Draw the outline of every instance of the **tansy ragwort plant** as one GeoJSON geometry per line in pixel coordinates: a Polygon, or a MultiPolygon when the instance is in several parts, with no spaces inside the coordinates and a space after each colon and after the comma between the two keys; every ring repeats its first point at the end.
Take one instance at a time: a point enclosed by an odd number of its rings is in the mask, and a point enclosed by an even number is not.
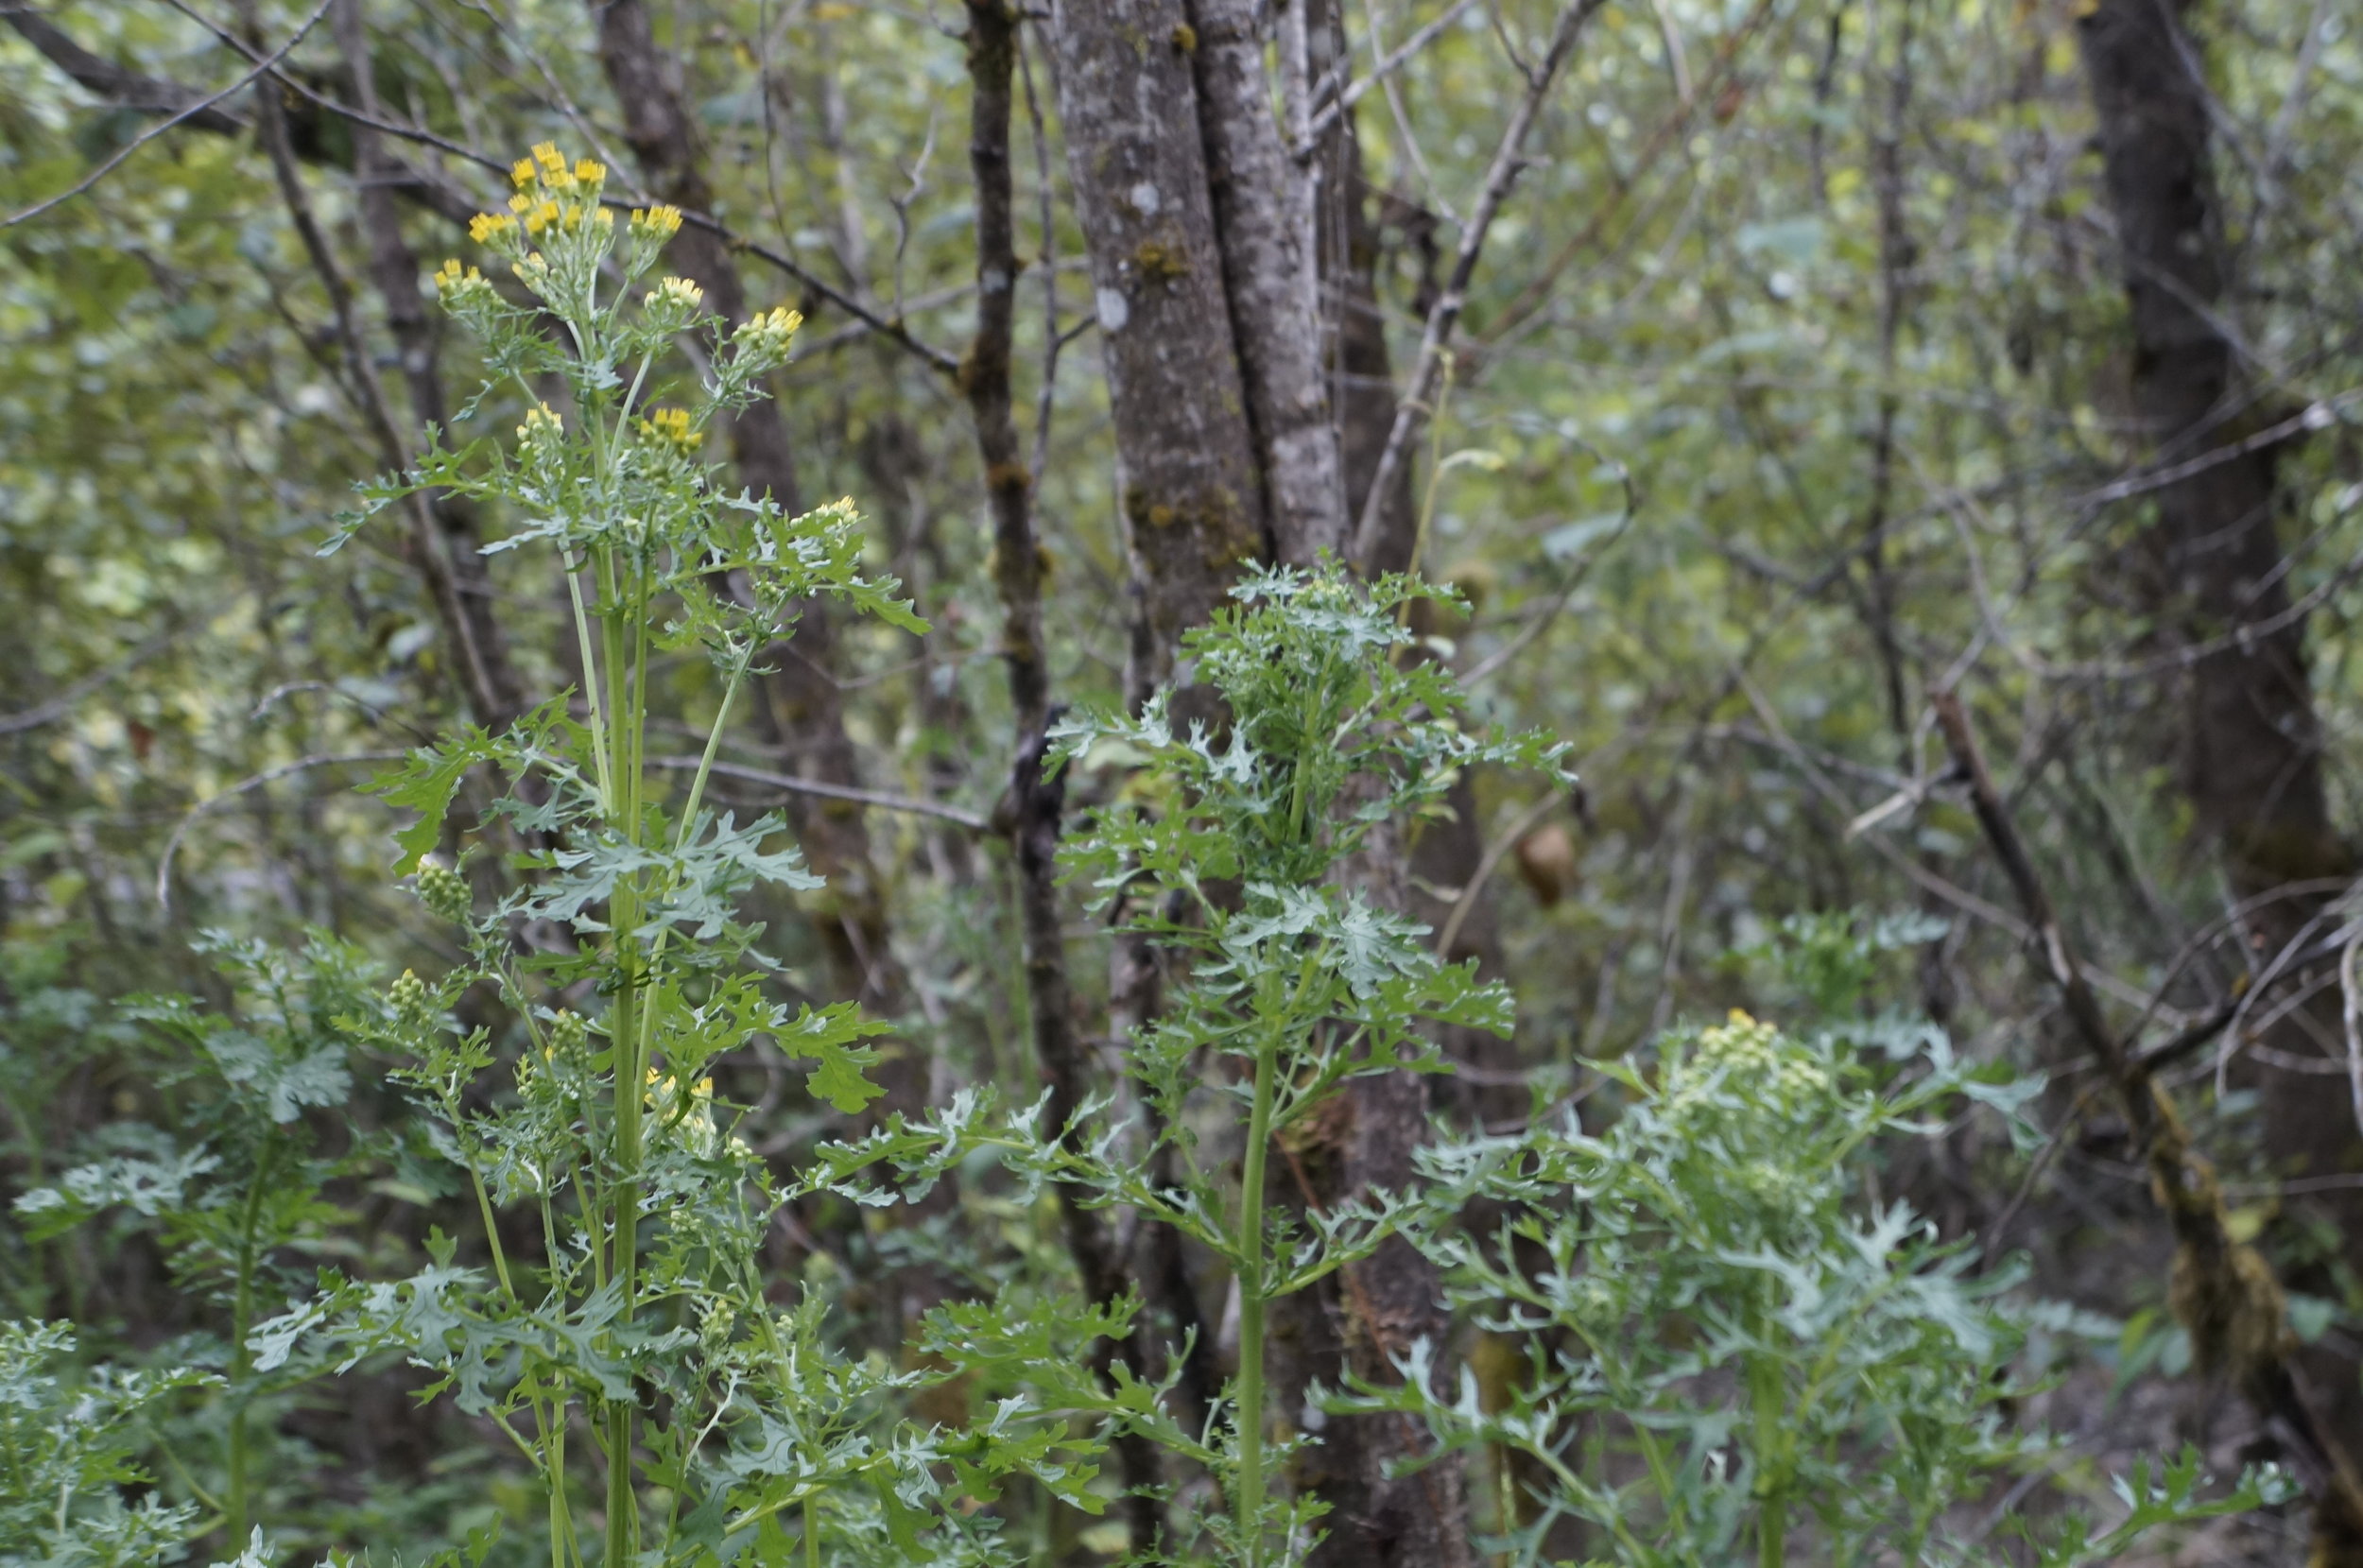
{"type": "Polygon", "coordinates": [[[124,1371],[102,1368],[78,1377],[70,1362],[76,1336],[68,1324],[0,1321],[0,1568],[148,1568],[177,1560],[199,1512],[194,1505],[170,1505],[152,1491],[133,1502],[125,1493],[153,1480],[132,1458],[147,1418],[177,1394],[217,1381],[193,1370],[124,1371]]]}
{"type": "MultiPolygon", "coordinates": [[[[768,1044],[810,1062],[814,1094],[849,1112],[879,1094],[862,1076],[873,1025],[845,1006],[792,1010],[774,999],[739,900],[753,887],[817,887],[772,816],[743,823],[704,804],[709,769],[740,691],[809,596],[831,594],[902,629],[924,629],[887,581],[862,576],[856,518],[849,502],[789,517],[770,498],[720,492],[699,455],[712,421],[747,404],[786,356],[799,319],[782,308],[730,330],[704,311],[699,287],[677,276],[643,283],[681,215],[661,206],[619,220],[601,201],[603,170],[542,146],[516,165],[511,213],[479,216],[473,232],[531,296],[523,302],[455,260],[437,275],[445,309],[482,336],[492,389],[512,382],[526,404],[513,441],[432,446],[410,475],[366,488],[363,515],[424,486],[469,495],[517,525],[490,549],[547,546],[566,583],[584,686],[492,733],[473,727],[419,752],[378,788],[420,816],[397,839],[423,902],[464,936],[468,961],[432,983],[407,972],[355,1029],[388,1053],[473,1191],[486,1267],[470,1266],[440,1237],[426,1270],[391,1284],[337,1280],[253,1336],[258,1366],[401,1351],[516,1445],[545,1487],[551,1568],[647,1568],[734,1559],[962,1563],[995,1559],[991,1520],[949,1504],[991,1495],[994,1477],[1021,1468],[1056,1494],[1095,1511],[1089,1442],[1006,1400],[984,1427],[958,1434],[893,1424],[891,1396],[955,1368],[898,1373],[834,1349],[820,1294],[784,1313],[768,1301],[758,1248],[786,1193],[730,1129],[707,1070],[719,1055],[768,1044]],[[719,675],[702,762],[679,794],[649,767],[653,653],[702,651],[719,675]],[[517,889],[483,908],[461,873],[428,856],[472,769],[505,786],[485,818],[486,836],[511,845],[517,889]],[[510,1025],[462,1027],[450,1010],[471,990],[505,1003],[510,1025]],[[702,378],[678,405],[654,402],[684,339],[702,378]],[[528,1214],[540,1246],[513,1252],[501,1213],[528,1214]],[[578,1496],[583,1436],[596,1452],[597,1494],[578,1496]],[[543,377],[564,386],[562,411],[535,390],[543,377]],[[562,932],[525,952],[521,931],[562,932]]],[[[843,1183],[863,1157],[841,1153],[817,1181],[843,1183]]],[[[943,1141],[923,1133],[894,1144],[902,1156],[943,1141]]]]}
{"type": "Polygon", "coordinates": [[[296,1370],[257,1368],[248,1338],[262,1317],[277,1311],[354,1216],[325,1196],[332,1183],[368,1164],[372,1151],[347,1109],[353,1086],[346,1020],[378,1008],[373,968],[358,950],[319,932],[297,952],[210,932],[199,940],[233,989],[233,1008],[207,1008],[185,996],[134,996],[120,1010],[131,1039],[156,1042],[152,1085],[174,1109],[174,1128],[118,1123],[106,1129],[105,1152],[17,1198],[15,1209],[36,1239],[108,1215],[119,1240],[136,1228],[156,1237],[180,1285],[220,1308],[227,1334],[180,1350],[223,1373],[217,1497],[194,1483],[198,1462],[174,1460],[181,1480],[219,1511],[218,1525],[230,1542],[245,1542],[255,1516],[255,1404],[294,1382],[296,1370]]]}
{"type": "Polygon", "coordinates": [[[1149,1114],[1147,1149],[1105,1140],[1065,1163],[1066,1179],[1181,1230],[1227,1265],[1239,1295],[1238,1369],[1221,1448],[1198,1455],[1223,1481],[1232,1517],[1209,1522],[1229,1558],[1250,1568],[1291,1560],[1308,1545],[1319,1501],[1273,1495],[1267,1437],[1266,1318],[1268,1305],[1369,1254],[1393,1231],[1398,1196],[1375,1192],[1323,1209],[1275,1204],[1266,1187],[1268,1152],[1354,1075],[1449,1066],[1423,1030],[1448,1024],[1508,1032],[1512,1013],[1508,990],[1438,958],[1423,941],[1423,928],[1381,905],[1355,870],[1375,832],[1438,808],[1457,769],[1491,765],[1556,772],[1561,748],[1542,736],[1478,732],[1450,675],[1433,662],[1406,659],[1406,608],[1446,593],[1392,576],[1363,587],[1330,562],[1315,573],[1250,570],[1230,606],[1183,640],[1196,681],[1222,700],[1223,724],[1176,727],[1167,693],[1134,716],[1104,711],[1072,716],[1054,729],[1053,767],[1103,749],[1141,768],[1121,801],[1098,813],[1067,853],[1100,906],[1116,905],[1123,927],[1150,936],[1186,971],[1162,1016],[1134,1041],[1128,1060],[1149,1114]],[[1244,1146],[1238,1176],[1199,1159],[1192,1101],[1211,1066],[1244,1146]],[[1161,1150],[1177,1175],[1169,1185],[1155,1179],[1161,1150]]]}
{"type": "Polygon", "coordinates": [[[1720,1568],[1733,1562],[1960,1566],[2028,1560],[2058,1568],[2112,1559],[2148,1530],[2252,1508],[2289,1490],[2269,1471],[2207,1497],[2197,1455],[2116,1483],[2125,1513],[2105,1531],[2071,1515],[2039,1535],[2014,1517],[1988,1517],[1984,1533],[2012,1537],[2029,1555],[2001,1556],[1975,1534],[1948,1534],[1949,1511],[2043,1458],[2044,1441],[2004,1420],[2028,1313],[2010,1300],[2018,1271],[1973,1272],[1971,1256],[1898,1201],[1882,1205],[1864,1190],[1881,1141],[1929,1135],[1973,1102],[2013,1114],[2035,1086],[1961,1061],[1934,1026],[1859,1013],[1869,948],[1913,932],[1890,922],[1862,938],[1825,919],[1793,926],[1787,966],[1806,994],[1805,1022],[1792,1032],[1735,1011],[1722,1025],[1668,1034],[1647,1064],[1602,1064],[1627,1103],[1596,1134],[1571,1110],[1513,1135],[1440,1142],[1419,1156],[1426,1181],[1407,1228],[1441,1268],[1449,1300],[1526,1364],[1490,1397],[1473,1375],[1440,1380],[1433,1345],[1405,1356],[1399,1386],[1362,1388],[1335,1408],[1420,1418],[1443,1454],[1476,1449],[1491,1456],[1501,1562],[1526,1568],[1554,1559],[1545,1545],[1581,1521],[1601,1562],[1624,1568],[1720,1568]],[[1471,1212],[1500,1217],[1486,1228],[1464,1223],[1471,1212]]]}

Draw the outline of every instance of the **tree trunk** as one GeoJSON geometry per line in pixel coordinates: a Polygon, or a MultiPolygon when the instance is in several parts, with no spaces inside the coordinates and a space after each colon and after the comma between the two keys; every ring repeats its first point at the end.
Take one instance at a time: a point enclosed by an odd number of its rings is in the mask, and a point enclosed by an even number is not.
{"type": "MultiPolygon", "coordinates": [[[[1345,520],[1337,442],[1325,375],[1319,270],[1316,264],[1315,194],[1325,167],[1298,168],[1272,112],[1272,95],[1255,0],[1188,0],[1196,45],[1191,49],[1218,248],[1268,511],[1273,553],[1280,561],[1308,566],[1323,549],[1342,551],[1345,520]]],[[[1296,90],[1285,100],[1302,103],[1304,94],[1296,90]]]]}
{"type": "MultiPolygon", "coordinates": [[[[1348,492],[1333,414],[1311,190],[1339,176],[1334,154],[1299,173],[1275,123],[1253,6],[1222,0],[1061,0],[1055,12],[1060,99],[1072,181],[1093,267],[1138,601],[1129,689],[1136,701],[1171,677],[1180,633],[1208,617],[1239,562],[1259,555],[1299,561],[1343,543],[1348,492]]],[[[1283,1417],[1320,1430],[1321,1441],[1300,1454],[1294,1483],[1332,1504],[1317,1563],[1456,1565],[1469,1560],[1462,1468],[1450,1461],[1401,1479],[1386,1472],[1420,1443],[1408,1422],[1395,1419],[1321,1421],[1303,1405],[1310,1383],[1337,1384],[1345,1367],[1375,1379],[1392,1376],[1389,1357],[1448,1330],[1433,1271],[1408,1245],[1393,1243],[1375,1259],[1274,1306],[1272,1384],[1283,1417]]],[[[1283,1155],[1296,1170],[1295,1196],[1314,1207],[1409,1180],[1411,1153],[1431,1132],[1426,1084],[1408,1074],[1353,1082],[1283,1155]]],[[[1117,1011],[1135,1025],[1156,1005],[1153,956],[1130,950],[1119,958],[1117,1011]]],[[[1375,361],[1377,452],[1395,411],[1374,307],[1360,321],[1359,358],[1375,361]]],[[[1401,856],[1374,853],[1364,880],[1399,907],[1401,856]]],[[[1309,13],[1281,23],[1321,34],[1309,13]]]]}
{"type": "MultiPolygon", "coordinates": [[[[2227,453],[2153,493],[2155,516],[2144,541],[2147,585],[2167,636],[2182,646],[2183,784],[2201,829],[2214,843],[2232,894],[2245,904],[2249,961],[2259,970],[2302,935],[2323,905],[2320,895],[2285,895],[2288,884],[2349,875],[2354,859],[2330,819],[2301,616],[2292,611],[2276,522],[2275,450],[2227,453]]],[[[2161,464],[2186,463],[2239,441],[2257,423],[2217,308],[2227,291],[2216,198],[2209,168],[2209,96],[2178,0],[2103,0],[2078,26],[2130,309],[2132,406],[2142,442],[2161,464]]],[[[2315,1077],[2259,1070],[2268,1144],[2316,1176],[2357,1168],[2357,1129],[2345,1094],[2324,1093],[2315,1077]]],[[[2272,1032],[2274,1045],[2316,1056],[2340,1036],[2336,985],[2311,1008],[2299,1008],[2272,1032]]],[[[2318,1355],[2317,1381],[2332,1395],[2334,1425],[2352,1447],[2363,1437],[2363,1405],[2353,1363],[2318,1355]]],[[[2351,1262],[2363,1263],[2363,1200],[2341,1192],[2304,1200],[2343,1231],[2351,1262]]]]}
{"type": "Polygon", "coordinates": [[[1242,562],[1269,553],[1261,485],[1216,233],[1190,52],[1198,43],[1179,0],[1059,0],[1052,14],[1059,105],[1075,199],[1089,256],[1117,448],[1120,508],[1132,566],[1133,634],[1126,683],[1135,703],[1170,679],[1181,632],[1207,620],[1242,562]]]}

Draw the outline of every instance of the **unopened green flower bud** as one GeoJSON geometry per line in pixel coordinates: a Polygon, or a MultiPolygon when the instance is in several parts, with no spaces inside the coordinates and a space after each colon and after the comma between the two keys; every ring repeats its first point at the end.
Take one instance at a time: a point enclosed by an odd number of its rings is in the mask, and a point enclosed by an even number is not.
{"type": "Polygon", "coordinates": [[[579,1054],[587,1042],[588,1030],[587,1021],[579,1014],[570,1009],[558,1011],[551,1021],[549,1028],[549,1052],[556,1057],[568,1057],[579,1054]]]}
{"type": "Polygon", "coordinates": [[[432,1009],[432,996],[428,987],[413,971],[407,970],[389,987],[388,999],[399,1020],[406,1025],[416,1025],[425,1022],[432,1009]]]}
{"type": "Polygon", "coordinates": [[[466,923],[473,913],[472,892],[464,878],[452,869],[435,862],[424,862],[419,870],[414,880],[418,895],[430,913],[452,923],[466,923]]]}

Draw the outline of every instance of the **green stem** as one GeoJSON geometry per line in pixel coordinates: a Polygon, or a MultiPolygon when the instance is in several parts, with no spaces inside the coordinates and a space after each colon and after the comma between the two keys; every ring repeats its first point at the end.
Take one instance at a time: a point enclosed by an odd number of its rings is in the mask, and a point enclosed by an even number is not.
{"type": "Polygon", "coordinates": [[[1785,1424],[1788,1415],[1779,1365],[1768,1356],[1751,1358],[1747,1369],[1755,1430],[1756,1458],[1760,1484],[1764,1486],[1758,1519],[1758,1568],[1784,1568],[1785,1558],[1786,1508],[1789,1468],[1785,1424]]]}
{"type": "Polygon", "coordinates": [[[276,1139],[267,1139],[244,1204],[234,1267],[230,1378],[231,1384],[230,1415],[226,1443],[227,1489],[226,1523],[232,1555],[244,1551],[250,1534],[250,1456],[249,1405],[250,1398],[251,1354],[247,1342],[252,1319],[256,1234],[276,1153],[276,1139]]]}
{"type": "Polygon", "coordinates": [[[1258,1044],[1242,1184],[1240,1296],[1240,1356],[1235,1417],[1239,1439],[1239,1473],[1236,1520],[1247,1568],[1261,1568],[1263,1542],[1262,1518],[1265,1490],[1263,1455],[1266,1278],[1264,1197],[1278,1048],[1277,1033],[1268,1030],[1258,1044]]]}
{"type": "Polygon", "coordinates": [[[588,609],[582,595],[580,580],[582,566],[569,557],[564,565],[582,670],[583,687],[591,720],[591,744],[602,805],[612,811],[614,806],[613,782],[610,774],[604,705],[590,629],[588,609]]]}
{"type": "Polygon", "coordinates": [[[556,1403],[554,1422],[543,1422],[537,1407],[537,1422],[542,1424],[546,1477],[551,1568],[567,1568],[566,1544],[570,1530],[569,1512],[564,1484],[566,1408],[562,1403],[556,1403]]]}
{"type": "MultiPolygon", "coordinates": [[[[637,1284],[637,1220],[646,1075],[639,1026],[640,977],[634,953],[640,904],[637,885],[629,876],[618,883],[612,897],[610,950],[619,974],[610,1038],[612,1065],[614,1175],[610,1212],[611,1249],[622,1297],[616,1326],[629,1331],[635,1316],[637,1284]]],[[[609,803],[611,824],[635,844],[640,831],[637,789],[632,770],[637,722],[627,651],[628,622],[641,607],[625,599],[623,574],[613,549],[600,551],[599,568],[606,675],[609,684],[609,772],[615,790],[609,803]]],[[[608,1474],[605,1557],[607,1568],[625,1568],[637,1548],[638,1518],[632,1473],[633,1409],[629,1400],[612,1402],[605,1413],[608,1474]]]]}

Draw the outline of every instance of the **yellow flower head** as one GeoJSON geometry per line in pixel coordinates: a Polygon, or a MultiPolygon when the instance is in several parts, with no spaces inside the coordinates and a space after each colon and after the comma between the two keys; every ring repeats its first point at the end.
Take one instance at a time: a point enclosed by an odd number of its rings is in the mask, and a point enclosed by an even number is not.
{"type": "Polygon", "coordinates": [[[557,439],[562,432],[562,418],[545,403],[526,411],[524,422],[517,429],[518,438],[527,448],[557,439]]]}
{"type": "Polygon", "coordinates": [[[595,186],[603,183],[607,174],[604,165],[591,159],[586,158],[576,162],[573,171],[574,179],[580,184],[595,186]]]}
{"type": "Polygon", "coordinates": [[[552,142],[543,142],[532,147],[532,156],[539,164],[545,181],[568,173],[568,162],[552,142]]]}
{"type": "Polygon", "coordinates": [[[513,183],[521,189],[532,185],[537,176],[537,166],[533,159],[528,157],[514,164],[511,170],[513,183]]]}
{"type": "Polygon", "coordinates": [[[649,440],[671,447],[683,454],[694,452],[703,443],[703,433],[692,429],[689,412],[681,408],[660,407],[639,422],[641,433],[649,440]]]}
{"type": "Polygon", "coordinates": [[[692,281],[677,276],[668,275],[663,279],[658,288],[647,293],[644,303],[650,308],[684,308],[694,311],[703,304],[703,290],[692,281]]]}
{"type": "Polygon", "coordinates": [[[783,306],[756,314],[737,330],[733,336],[742,353],[752,353],[774,360],[785,359],[791,340],[802,322],[801,312],[783,306]]]}
{"type": "Polygon", "coordinates": [[[472,265],[462,271],[461,265],[457,258],[448,259],[435,275],[434,281],[439,292],[445,292],[463,287],[472,287],[482,284],[484,281],[480,270],[472,265]]]}
{"type": "Polygon", "coordinates": [[[488,243],[517,229],[517,219],[509,215],[480,214],[474,215],[470,223],[470,237],[478,244],[488,243]]]}
{"type": "Polygon", "coordinates": [[[561,218],[561,210],[558,203],[544,198],[524,215],[524,225],[528,233],[537,234],[561,218]]]}
{"type": "Polygon", "coordinates": [[[632,209],[630,226],[633,233],[660,240],[666,239],[679,231],[682,220],[680,209],[670,206],[660,206],[648,209],[632,209]]]}

